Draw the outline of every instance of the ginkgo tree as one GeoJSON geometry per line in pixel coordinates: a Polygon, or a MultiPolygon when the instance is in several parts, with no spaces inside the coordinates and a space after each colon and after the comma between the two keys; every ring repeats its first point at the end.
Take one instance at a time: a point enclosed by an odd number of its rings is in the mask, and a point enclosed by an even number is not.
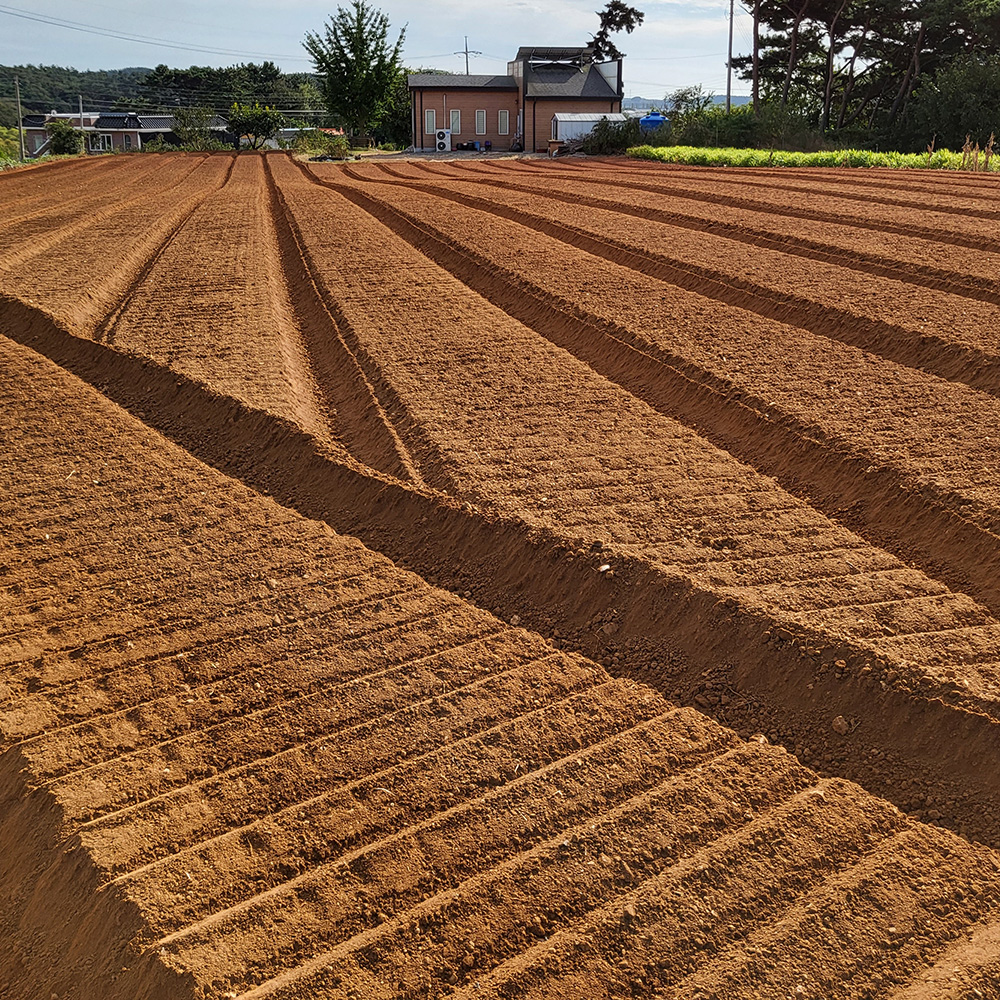
{"type": "Polygon", "coordinates": [[[355,0],[347,7],[338,7],[336,14],[328,20],[322,33],[307,33],[304,44],[322,81],[324,103],[331,114],[353,135],[367,135],[387,112],[392,102],[393,89],[402,74],[401,56],[405,27],[401,30],[394,44],[389,42],[389,19],[384,13],[361,0],[355,0]]]}

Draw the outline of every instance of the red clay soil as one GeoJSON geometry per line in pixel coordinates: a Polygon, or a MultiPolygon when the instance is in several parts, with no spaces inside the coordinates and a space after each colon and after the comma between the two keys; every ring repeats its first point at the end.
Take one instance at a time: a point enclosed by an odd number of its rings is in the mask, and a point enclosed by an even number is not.
{"type": "MultiPolygon", "coordinates": [[[[884,509],[872,517],[880,544],[924,549],[924,562],[933,568],[952,561],[951,576],[995,609],[1000,607],[996,583],[1000,552],[994,532],[1000,522],[991,437],[1000,418],[1000,403],[979,393],[842,344],[821,295],[794,312],[804,321],[795,327],[761,319],[776,285],[786,300],[793,285],[775,276],[769,289],[734,288],[721,269],[687,274],[685,260],[697,259],[698,250],[677,239],[681,253],[660,270],[653,262],[665,259],[646,249],[641,228],[631,237],[624,222],[608,211],[587,222],[587,212],[554,200],[523,210],[523,194],[466,195],[460,185],[450,185],[443,201],[437,191],[379,184],[359,188],[391,211],[382,220],[436,234],[437,244],[410,234],[417,246],[444,266],[457,270],[482,294],[514,313],[527,292],[573,320],[586,320],[595,335],[618,345],[623,355],[652,355],[663,361],[661,386],[650,387],[648,371],[635,370],[627,389],[655,403],[672,398],[662,383],[681,370],[711,394],[725,393],[726,405],[714,407],[717,426],[729,412],[753,410],[766,437],[771,423],[783,426],[769,437],[793,434],[800,451],[814,452],[811,475],[798,454],[790,468],[749,451],[745,423],[736,436],[717,432],[722,444],[770,472],[790,475],[815,496],[843,487],[842,463],[850,455],[859,475],[858,495],[880,505],[897,504],[892,522],[884,509]],[[922,545],[914,536],[913,510],[929,522],[922,545]],[[871,479],[876,469],[888,488],[880,495],[871,479]],[[619,240],[613,246],[599,236],[601,224],[619,240]],[[555,226],[541,212],[554,207],[555,226]],[[748,298],[758,315],[739,307],[748,298]],[[954,538],[953,523],[966,533],[954,538]],[[608,262],[622,259],[632,267],[608,262]]],[[[929,345],[907,347],[904,328],[894,344],[884,329],[875,336],[904,361],[914,354],[934,355],[929,345]]],[[[840,309],[839,326],[855,342],[864,317],[840,309]]],[[[728,247],[709,245],[717,260],[739,271],[741,258],[728,247]]],[[[818,290],[836,302],[838,273],[825,275],[818,290]]],[[[922,289],[924,314],[936,312],[935,294],[922,289]]],[[[664,246],[672,235],[651,224],[650,233],[664,246]]],[[[520,318],[532,323],[530,305],[520,318]]]]}
{"type": "MultiPolygon", "coordinates": [[[[968,284],[969,288],[997,296],[992,286],[998,254],[980,239],[972,248],[957,244],[944,244],[925,234],[918,236],[846,225],[841,218],[813,219],[799,200],[800,215],[788,216],[770,209],[751,209],[732,198],[725,204],[706,201],[694,194],[679,199],[656,178],[643,177],[624,179],[595,173],[574,183],[573,203],[619,211],[642,218],[730,237],[753,246],[765,246],[887,276],[909,275],[910,280],[929,282],[935,288],[941,283],[968,284]]],[[[438,177],[477,176],[488,186],[523,189],[545,195],[553,193],[546,170],[559,170],[558,166],[509,167],[499,163],[442,164],[428,166],[418,163],[415,168],[425,175],[438,177]]]]}
{"type": "MultiPolygon", "coordinates": [[[[728,598],[765,606],[772,615],[795,614],[795,622],[846,641],[870,643],[878,655],[903,659],[939,677],[966,658],[982,664],[985,674],[965,677],[984,701],[995,701],[993,666],[998,658],[996,619],[965,601],[941,596],[915,577],[884,595],[879,592],[891,563],[865,553],[860,543],[779,491],[766,501],[766,485],[696,439],[683,440],[676,426],[535,337],[428,267],[407,245],[386,235],[360,211],[337,200],[332,210],[350,222],[343,237],[323,234],[325,281],[339,288],[372,352],[381,355],[390,380],[418,422],[435,435],[452,468],[459,494],[546,526],[562,537],[597,541],[668,572],[679,572],[728,598]],[[868,566],[879,584],[865,584],[864,604],[881,606],[874,620],[843,595],[853,566],[868,566]],[[475,336],[480,353],[470,354],[465,325],[454,320],[476,309],[475,336]],[[378,312],[362,299],[368,285],[392,304],[378,312]],[[420,315],[406,299],[430,298],[420,315]],[[928,650],[926,632],[940,635],[942,644],[928,650]],[[552,455],[549,441],[563,439],[563,455],[552,455]],[[753,504],[733,499],[747,492],[756,495],[753,504]],[[384,246],[382,263],[373,249],[384,246]]],[[[545,238],[461,208],[449,208],[447,222],[432,221],[444,211],[438,199],[390,186],[381,198],[404,202],[424,230],[444,227],[452,239],[459,228],[468,246],[480,242],[488,265],[500,258],[517,280],[517,294],[532,294],[531,279],[559,296],[560,274],[613,307],[625,322],[642,287],[625,284],[631,275],[545,238]]],[[[303,217],[320,212],[321,196],[290,176],[283,180],[290,209],[303,217]]],[[[708,314],[673,319],[690,339],[708,314]]],[[[726,313],[719,309],[710,317],[719,337],[726,313]]],[[[638,330],[649,307],[639,302],[638,330]]],[[[649,298],[665,306],[653,287],[649,298]]]]}
{"type": "Polygon", "coordinates": [[[314,382],[308,356],[294,321],[268,205],[270,196],[261,157],[240,157],[224,187],[210,195],[177,227],[142,277],[99,327],[96,338],[126,352],[142,355],[202,382],[215,391],[291,420],[318,438],[331,440],[330,420],[314,382]],[[220,245],[231,248],[225,255],[218,252],[220,245]]]}
{"type": "MultiPolygon", "coordinates": [[[[158,158],[165,191],[120,183],[121,212],[95,200],[96,223],[53,209],[43,255],[16,246],[0,257],[0,506],[6,531],[0,537],[0,941],[0,996],[93,999],[499,997],[836,997],[899,1000],[1000,995],[1000,857],[940,827],[941,822],[1000,844],[995,713],[1000,624],[984,606],[844,527],[690,429],[716,404],[735,439],[738,415],[699,333],[706,324],[788,366],[802,342],[872,392],[876,373],[895,370],[907,386],[940,385],[941,421],[994,405],[989,396],[647,275],[510,217],[426,192],[339,176],[325,188],[285,157],[158,158]],[[707,377],[658,382],[662,358],[637,352],[627,339],[669,331],[677,358],[707,377]],[[672,692],[751,735],[750,741],[664,696],[672,692]],[[908,815],[836,774],[856,775],[912,813],[908,815]],[[331,524],[422,572],[422,580],[331,524]],[[609,671],[565,647],[604,654],[609,671]]],[[[882,491],[868,516],[899,519],[912,463],[937,461],[911,422],[909,440],[890,422],[882,491]]],[[[871,444],[838,407],[817,405],[810,372],[795,383],[814,430],[808,473],[818,475],[835,434],[862,458],[871,444]]],[[[787,440],[751,421],[755,465],[787,440]]],[[[764,400],[780,380],[758,365],[744,393],[764,400]]],[[[947,472],[965,489],[977,475],[963,451],[947,472]]],[[[621,241],[644,255],[649,231],[621,241]]]]}
{"type": "MultiPolygon", "coordinates": [[[[617,183],[638,190],[646,190],[678,200],[690,199],[721,205],[731,205],[769,213],[848,224],[856,228],[924,237],[936,242],[974,247],[982,245],[995,251],[1000,244],[989,234],[983,232],[982,220],[997,220],[997,212],[980,201],[972,211],[963,211],[955,205],[939,205],[932,199],[850,198],[843,188],[825,191],[821,188],[812,188],[808,200],[793,197],[802,190],[793,184],[789,190],[780,182],[774,185],[746,183],[736,169],[717,173],[709,170],[699,173],[677,174],[669,171],[653,180],[651,175],[638,179],[617,178],[617,183]]],[[[539,173],[547,171],[548,164],[519,164],[512,169],[519,173],[539,173]]]]}
{"type": "MultiPolygon", "coordinates": [[[[729,731],[502,622],[210,470],[36,354],[8,343],[0,353],[5,451],[3,599],[9,610],[4,640],[2,926],[9,929],[2,972],[5,996],[143,997],[432,997],[470,988],[511,996],[570,989],[577,996],[686,995],[701,982],[720,995],[870,996],[913,981],[951,951],[951,937],[985,933],[1000,896],[1000,859],[935,827],[914,823],[850,783],[818,779],[779,747],[741,742],[729,731]]],[[[972,984],[989,985],[990,970],[970,961],[959,966],[972,984]]]]}
{"type": "Polygon", "coordinates": [[[69,219],[57,211],[49,224],[44,214],[32,220],[30,241],[7,244],[0,252],[0,290],[29,303],[43,303],[50,312],[82,333],[92,333],[104,319],[110,303],[119,303],[178,225],[214,190],[223,185],[236,160],[232,156],[194,157],[168,158],[154,174],[145,176],[134,188],[127,184],[117,190],[112,182],[108,202],[91,213],[78,206],[69,219]]]}
{"type": "MultiPolygon", "coordinates": [[[[992,394],[1000,394],[1000,368],[995,341],[988,332],[1000,319],[1000,305],[978,300],[975,306],[976,322],[970,322],[968,297],[959,293],[838,266],[762,247],[749,254],[745,244],[731,238],[623,215],[614,211],[574,204],[571,195],[574,183],[561,177],[552,186],[555,197],[481,184],[434,182],[410,165],[383,165],[376,171],[367,166],[352,168],[349,174],[360,179],[423,181],[421,189],[510,219],[615,262],[768,317],[839,339],[943,377],[964,381],[992,394]]],[[[317,177],[336,180],[338,172],[316,166],[317,177]]]]}
{"type": "MultiPolygon", "coordinates": [[[[633,432],[616,424],[601,431],[601,420],[619,406],[642,426],[651,412],[601,379],[594,381],[593,394],[613,393],[582,418],[606,437],[623,439],[614,449],[582,440],[587,463],[549,469],[556,505],[565,506],[568,489],[590,499],[582,509],[536,511],[532,506],[548,457],[528,461],[529,491],[515,486],[513,496],[502,480],[517,472],[516,454],[501,455],[485,467],[485,477],[461,452],[470,431],[513,438],[525,421],[557,423],[538,436],[543,450],[565,420],[564,386],[595,380],[591,369],[572,363],[553,379],[555,412],[540,410],[535,416],[518,401],[534,393],[537,374],[556,358],[566,366],[562,352],[538,354],[538,337],[498,313],[502,338],[515,338],[517,358],[502,365],[523,372],[520,384],[510,382],[510,371],[497,380],[497,419],[515,402],[508,427],[482,418],[475,427],[447,426],[441,442],[439,384],[430,399],[422,380],[414,387],[407,369],[415,346],[413,321],[400,316],[396,327],[408,333],[395,349],[398,361],[389,378],[370,362],[392,344],[373,337],[370,282],[357,293],[361,311],[349,295],[339,307],[335,300],[356,281],[361,261],[338,233],[305,229],[304,260],[325,300],[338,310],[353,343],[368,357],[374,383],[387,395],[385,411],[416,444],[430,443],[420,454],[425,475],[453,489],[443,458],[446,448],[458,449],[453,466],[470,468],[473,479],[458,485],[458,493],[549,531],[562,545],[583,550],[592,536],[601,545],[620,542],[616,572],[651,573],[656,583],[630,595],[611,601],[606,594],[581,618],[585,603],[568,612],[560,595],[549,588],[537,595],[547,615],[560,625],[573,621],[589,649],[597,642],[608,646],[609,664],[638,659],[643,672],[680,696],[686,693],[704,707],[718,707],[720,695],[702,680],[690,688],[673,663],[678,649],[712,670],[749,641],[756,651],[718,679],[752,698],[750,706],[738,697],[733,716],[747,733],[761,726],[756,700],[777,701],[782,720],[767,731],[824,765],[864,779],[911,808],[915,800],[898,790],[898,774],[880,758],[886,754],[920,760],[918,781],[931,783],[922,795],[942,799],[950,821],[990,837],[995,815],[974,805],[985,776],[978,767],[956,773],[953,758],[943,761],[936,745],[938,729],[971,728],[967,750],[974,761],[993,744],[992,728],[977,714],[946,715],[931,725],[923,718],[915,741],[911,713],[925,711],[923,698],[908,702],[913,686],[927,686],[954,704],[993,711],[993,619],[962,596],[903,568],[877,548],[868,555],[864,543],[779,492],[765,501],[770,487],[760,490],[744,481],[746,470],[732,464],[733,488],[709,481],[710,491],[691,487],[689,468],[712,468],[726,458],[697,440],[681,468],[650,464],[650,435],[666,433],[673,449],[679,427],[653,417],[662,430],[633,432]],[[706,600],[731,620],[730,605],[745,621],[746,636],[729,624],[715,649],[707,650],[700,628],[706,600]],[[872,709],[868,686],[875,682],[890,702],[901,695],[905,706],[889,731],[872,709]],[[648,620],[647,601],[677,603],[666,595],[679,586],[686,593],[681,614],[654,628],[648,620]],[[840,713],[866,734],[845,744],[830,737],[828,725],[840,713]],[[594,473],[601,468],[631,470],[620,484],[593,497],[594,473]],[[348,273],[324,290],[323,265],[332,247],[348,273]],[[633,658],[628,647],[655,634],[668,646],[633,658]],[[774,668],[775,645],[782,650],[794,683],[779,683],[774,668]],[[684,498],[670,522],[659,525],[668,496],[684,498]],[[745,507],[739,539],[732,535],[731,511],[736,502],[745,507]],[[636,497],[634,485],[643,466],[648,485],[658,496],[636,497]],[[929,630],[941,634],[935,648],[925,651],[917,638],[929,630]],[[956,669],[971,648],[975,662],[956,669]],[[874,582],[850,579],[860,570],[874,582]],[[799,651],[808,658],[805,665],[795,661],[799,651]],[[500,462],[500,480],[489,469],[500,462]],[[784,512],[777,526],[771,511],[784,512]],[[703,520],[707,509],[718,524],[703,520]],[[749,501],[734,500],[749,489],[749,501]],[[412,416],[405,406],[423,408],[412,416]]],[[[312,185],[282,157],[272,167],[281,175],[282,199],[307,204],[306,217],[316,216],[328,194],[312,185]]],[[[484,301],[419,257],[412,266],[427,271],[426,283],[444,280],[439,301],[468,299],[478,311],[484,301]]],[[[388,236],[369,216],[337,206],[381,247],[388,245],[394,262],[414,255],[402,243],[386,243],[388,236]]],[[[482,400],[469,400],[468,388],[483,372],[458,370],[454,414],[481,409],[482,400]]],[[[465,350],[457,341],[451,354],[427,358],[436,372],[452,367],[465,350]]],[[[609,555],[590,548],[588,561],[596,568],[609,555]]],[[[429,322],[432,339],[444,324],[435,314],[429,322]]],[[[405,310],[407,289],[395,297],[405,310]]],[[[400,281],[387,274],[384,289],[400,281]]],[[[511,348],[498,342],[497,357],[511,348]]],[[[375,265],[365,260],[366,275],[375,265]]],[[[532,614],[534,599],[523,610],[532,614]]]]}

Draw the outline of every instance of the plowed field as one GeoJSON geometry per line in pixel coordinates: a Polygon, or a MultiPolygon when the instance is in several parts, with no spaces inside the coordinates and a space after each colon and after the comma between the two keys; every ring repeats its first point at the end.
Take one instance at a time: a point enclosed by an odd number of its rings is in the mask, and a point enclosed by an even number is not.
{"type": "Polygon", "coordinates": [[[612,161],[306,164],[275,154],[119,156],[0,175],[0,996],[14,1000],[292,1000],[457,997],[923,1000],[1000,997],[1000,355],[999,194],[987,178],[832,171],[708,171],[612,161]]]}

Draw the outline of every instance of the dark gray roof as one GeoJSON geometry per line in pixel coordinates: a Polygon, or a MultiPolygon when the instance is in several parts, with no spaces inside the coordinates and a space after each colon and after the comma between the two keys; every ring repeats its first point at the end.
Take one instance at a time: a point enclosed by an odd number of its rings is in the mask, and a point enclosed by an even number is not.
{"type": "Polygon", "coordinates": [[[102,113],[94,123],[94,127],[98,129],[108,130],[129,129],[139,129],[143,127],[137,115],[133,113],[102,113]]]}
{"type": "Polygon", "coordinates": [[[408,79],[408,85],[410,89],[482,89],[517,90],[517,81],[510,76],[467,75],[429,74],[409,74],[408,79]]]}
{"type": "MultiPolygon", "coordinates": [[[[166,132],[174,130],[175,116],[167,114],[146,114],[131,112],[107,112],[100,115],[93,123],[93,129],[108,131],[129,130],[166,132]]],[[[49,117],[45,114],[27,114],[21,119],[25,128],[42,128],[49,117]]],[[[207,128],[215,130],[225,130],[228,126],[228,121],[218,116],[212,116],[207,123],[207,128]]],[[[73,119],[64,119],[73,125],[73,119]]]]}
{"type": "Polygon", "coordinates": [[[572,98],[617,100],[619,95],[593,64],[582,69],[573,66],[554,64],[543,64],[527,68],[525,80],[525,97],[550,98],[572,98]]]}
{"type": "Polygon", "coordinates": [[[168,131],[174,127],[175,119],[173,115],[140,115],[136,118],[140,123],[140,127],[146,129],[154,129],[168,131]]]}
{"type": "MultiPolygon", "coordinates": [[[[95,123],[94,127],[98,129],[109,130],[125,129],[129,130],[170,131],[175,127],[175,116],[167,114],[147,114],[130,112],[128,113],[106,113],[101,115],[95,123]]],[[[226,120],[217,116],[212,116],[206,123],[206,127],[210,129],[225,129],[228,125],[226,120]]]]}

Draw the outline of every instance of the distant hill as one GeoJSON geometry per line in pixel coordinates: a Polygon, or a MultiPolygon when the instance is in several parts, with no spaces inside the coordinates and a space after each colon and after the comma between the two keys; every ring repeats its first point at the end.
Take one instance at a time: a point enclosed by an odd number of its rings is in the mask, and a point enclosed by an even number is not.
{"type": "MultiPolygon", "coordinates": [[[[653,108],[651,107],[662,108],[664,102],[663,98],[656,98],[632,97],[623,99],[622,105],[624,110],[635,110],[653,108]]],[[[733,95],[731,103],[735,106],[749,104],[753,98],[749,96],[741,96],[733,95]]],[[[725,104],[725,95],[713,95],[713,103],[723,105],[725,104]]]]}
{"type": "Polygon", "coordinates": [[[28,66],[0,66],[0,94],[5,98],[12,98],[14,93],[14,76],[18,76],[22,107],[25,112],[45,112],[52,111],[69,112],[77,110],[81,96],[88,110],[106,110],[116,101],[137,99],[141,93],[138,83],[151,72],[151,68],[137,67],[115,70],[81,71],[68,67],[26,65],[28,66]]]}
{"type": "Polygon", "coordinates": [[[223,114],[234,101],[249,103],[256,101],[280,108],[322,110],[322,98],[314,75],[305,73],[285,74],[271,61],[259,64],[247,63],[224,68],[192,66],[183,70],[161,65],[154,68],[136,67],[114,70],[83,71],[59,66],[0,66],[0,119],[9,118],[13,113],[7,105],[13,105],[15,75],[19,82],[22,107],[25,112],[76,112],[81,100],[86,111],[152,108],[171,110],[176,107],[203,105],[223,114]]]}

